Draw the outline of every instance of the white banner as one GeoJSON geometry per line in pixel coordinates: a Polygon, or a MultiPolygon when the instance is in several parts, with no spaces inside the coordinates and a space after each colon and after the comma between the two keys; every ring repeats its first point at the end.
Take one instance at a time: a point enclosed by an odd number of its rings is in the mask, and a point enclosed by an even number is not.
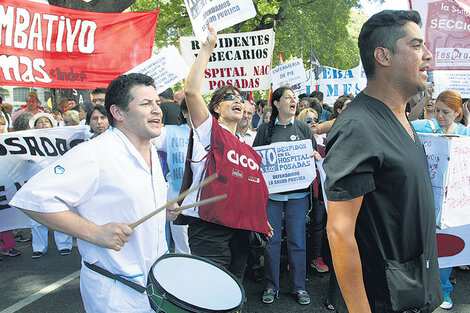
{"type": "Polygon", "coordinates": [[[433,188],[436,210],[436,225],[442,229],[470,224],[470,137],[465,136],[461,137],[451,137],[434,134],[421,134],[420,132],[419,137],[425,149],[428,161],[429,171],[433,188]]]}
{"type": "Polygon", "coordinates": [[[435,85],[435,89],[434,98],[442,92],[446,90],[453,90],[457,92],[464,98],[470,98],[470,71],[458,70],[441,70],[437,71],[433,71],[433,77],[435,85]]]}
{"type": "Polygon", "coordinates": [[[470,265],[470,225],[466,225],[464,226],[449,228],[442,230],[437,229],[437,243],[439,255],[439,267],[444,268],[465,265],[470,265]]]}
{"type": "Polygon", "coordinates": [[[261,171],[266,182],[270,194],[283,192],[307,188],[312,183],[316,176],[315,161],[312,156],[313,149],[311,140],[305,140],[274,143],[270,145],[255,147],[254,148],[262,157],[261,171]]]}
{"type": "Polygon", "coordinates": [[[140,73],[148,75],[154,79],[157,93],[160,93],[167,89],[186,77],[190,70],[174,45],[162,49],[160,53],[151,57],[151,58],[126,73],[126,74],[133,73],[140,73]]]}
{"type": "MultiPolygon", "coordinates": [[[[230,34],[220,34],[217,39],[217,44],[206,68],[202,83],[201,90],[201,94],[211,93],[219,87],[226,85],[236,86],[244,91],[255,90],[266,90],[270,88],[270,82],[268,74],[274,46],[274,31],[271,29],[253,32],[230,34]]],[[[194,37],[181,37],[181,49],[183,58],[188,66],[192,65],[200,49],[200,42],[194,37]]]]}
{"type": "Polygon", "coordinates": [[[31,227],[33,221],[19,210],[8,205],[9,202],[20,187],[35,174],[76,145],[91,137],[88,126],[71,126],[69,127],[60,127],[45,129],[30,130],[0,134],[0,231],[31,227]]]}
{"type": "Polygon", "coordinates": [[[323,102],[327,104],[333,105],[337,98],[342,95],[351,94],[355,96],[363,90],[366,86],[367,80],[361,64],[353,69],[343,70],[325,66],[323,71],[319,76],[319,80],[315,82],[315,76],[312,70],[306,71],[307,81],[306,93],[309,94],[315,90],[317,83],[318,85],[318,90],[322,92],[324,96],[323,102]]]}
{"type": "Polygon", "coordinates": [[[208,28],[209,23],[218,31],[242,22],[256,16],[256,12],[252,0],[213,0],[209,1],[205,0],[184,0],[192,24],[193,30],[196,36],[201,42],[205,41],[209,33],[208,28]]]}
{"type": "Polygon", "coordinates": [[[286,84],[293,86],[299,84],[304,87],[306,81],[305,68],[304,70],[303,60],[300,58],[295,60],[282,64],[275,68],[270,71],[269,74],[271,81],[274,90],[286,84]]]}

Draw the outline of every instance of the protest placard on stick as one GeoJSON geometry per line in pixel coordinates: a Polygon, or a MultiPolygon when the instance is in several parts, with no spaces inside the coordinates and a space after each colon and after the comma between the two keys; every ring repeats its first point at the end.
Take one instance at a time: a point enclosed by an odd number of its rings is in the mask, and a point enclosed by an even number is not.
{"type": "Polygon", "coordinates": [[[157,92],[159,93],[172,86],[187,76],[189,72],[189,69],[178,51],[173,45],[169,47],[161,49],[163,50],[158,54],[153,56],[149,59],[126,73],[140,73],[148,75],[154,79],[157,92]]]}
{"type": "Polygon", "coordinates": [[[242,22],[256,16],[256,12],[252,0],[213,0],[209,1],[205,0],[184,0],[192,24],[193,30],[196,36],[200,41],[204,42],[209,34],[208,27],[209,23],[218,31],[242,22]]]}

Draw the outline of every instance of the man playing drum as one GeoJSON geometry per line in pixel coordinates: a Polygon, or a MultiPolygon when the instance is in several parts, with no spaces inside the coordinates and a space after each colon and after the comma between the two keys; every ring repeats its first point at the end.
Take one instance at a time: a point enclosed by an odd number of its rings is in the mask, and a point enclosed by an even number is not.
{"type": "Polygon", "coordinates": [[[88,262],[141,286],[146,286],[149,269],[157,259],[167,251],[165,236],[165,219],[175,219],[177,214],[173,207],[154,216],[133,230],[128,226],[166,203],[166,186],[155,149],[150,140],[160,135],[162,112],[159,106],[153,79],[143,74],[130,74],[121,76],[111,82],[106,94],[105,106],[111,127],[96,139],[80,144],[29,180],[17,193],[10,204],[21,209],[28,215],[47,227],[78,237],[78,246],[83,262],[80,277],[80,287],[84,306],[87,312],[152,312],[147,296],[118,281],[103,276],[83,265],[88,262]]]}

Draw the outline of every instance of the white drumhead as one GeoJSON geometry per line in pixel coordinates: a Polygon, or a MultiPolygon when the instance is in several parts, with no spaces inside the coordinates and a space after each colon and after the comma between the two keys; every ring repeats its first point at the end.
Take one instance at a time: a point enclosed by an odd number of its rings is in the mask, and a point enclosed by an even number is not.
{"type": "Polygon", "coordinates": [[[182,256],[175,256],[161,259],[153,266],[152,273],[157,282],[169,293],[181,300],[192,305],[202,308],[213,310],[226,310],[236,308],[242,303],[242,292],[238,284],[235,280],[222,270],[213,265],[198,259],[182,256]]]}

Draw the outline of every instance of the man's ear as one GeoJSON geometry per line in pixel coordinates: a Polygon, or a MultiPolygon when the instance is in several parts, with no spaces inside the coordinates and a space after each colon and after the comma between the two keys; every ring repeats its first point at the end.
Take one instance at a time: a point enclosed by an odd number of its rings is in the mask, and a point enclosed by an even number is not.
{"type": "Polygon", "coordinates": [[[123,120],[123,116],[122,111],[119,107],[114,104],[110,106],[110,112],[113,117],[116,121],[122,122],[123,120]]]}
{"type": "Polygon", "coordinates": [[[391,53],[389,49],[382,47],[376,47],[376,49],[374,51],[374,57],[377,62],[381,65],[385,67],[386,67],[390,66],[391,62],[391,53]]]}

